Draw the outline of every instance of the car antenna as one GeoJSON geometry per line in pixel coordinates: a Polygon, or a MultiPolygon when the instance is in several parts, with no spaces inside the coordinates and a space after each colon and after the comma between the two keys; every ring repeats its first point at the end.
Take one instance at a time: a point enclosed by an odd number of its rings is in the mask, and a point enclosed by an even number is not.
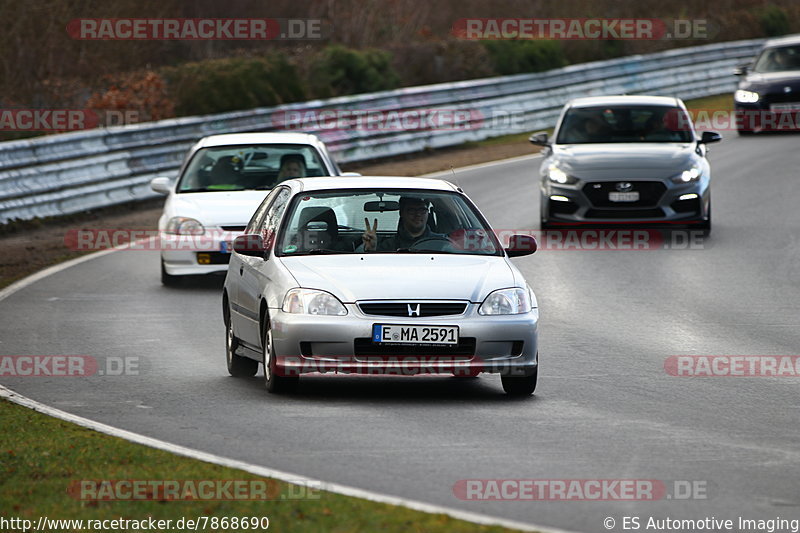
{"type": "Polygon", "coordinates": [[[458,188],[461,189],[460,185],[453,166],[452,163],[450,169],[454,177],[454,180],[458,188]]]}

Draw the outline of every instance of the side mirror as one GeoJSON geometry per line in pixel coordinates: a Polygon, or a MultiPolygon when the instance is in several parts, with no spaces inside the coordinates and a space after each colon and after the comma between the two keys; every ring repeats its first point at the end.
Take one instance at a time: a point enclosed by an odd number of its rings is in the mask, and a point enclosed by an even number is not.
{"type": "Polygon", "coordinates": [[[266,251],[264,242],[261,235],[251,234],[246,234],[235,237],[233,244],[233,250],[241,255],[264,258],[266,251]]]}
{"type": "Polygon", "coordinates": [[[355,172],[342,172],[341,175],[343,177],[358,177],[362,176],[362,174],[355,172]]]}
{"type": "Polygon", "coordinates": [[[738,65],[734,68],[733,73],[734,75],[739,76],[746,75],[748,72],[750,67],[750,63],[743,63],[738,65]]]}
{"type": "Polygon", "coordinates": [[[509,244],[506,250],[509,257],[515,257],[533,254],[537,250],[538,246],[535,238],[529,235],[518,235],[520,234],[510,236],[509,244]]]}
{"type": "Polygon", "coordinates": [[[167,177],[157,177],[150,181],[150,188],[155,192],[161,194],[167,195],[171,192],[172,184],[172,180],[167,177]]]}
{"type": "Polygon", "coordinates": [[[535,145],[544,146],[549,145],[548,136],[547,132],[542,131],[538,132],[532,134],[529,138],[529,142],[535,145]]]}
{"type": "Polygon", "coordinates": [[[712,131],[703,131],[699,143],[704,144],[709,144],[721,141],[722,139],[722,135],[716,132],[712,131]]]}

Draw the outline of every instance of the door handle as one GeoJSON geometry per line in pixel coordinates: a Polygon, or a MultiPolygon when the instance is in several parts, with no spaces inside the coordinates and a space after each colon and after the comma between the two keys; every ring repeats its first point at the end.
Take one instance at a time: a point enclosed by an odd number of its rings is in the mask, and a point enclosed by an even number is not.
{"type": "Polygon", "coordinates": [[[239,270],[240,276],[243,275],[243,265],[241,265],[239,270]]]}

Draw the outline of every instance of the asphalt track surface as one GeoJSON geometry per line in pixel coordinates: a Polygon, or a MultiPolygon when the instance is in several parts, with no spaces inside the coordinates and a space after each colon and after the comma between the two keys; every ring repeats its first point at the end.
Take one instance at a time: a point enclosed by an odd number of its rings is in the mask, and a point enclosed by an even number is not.
{"type": "MultiPolygon", "coordinates": [[[[800,218],[798,180],[800,138],[795,135],[740,138],[731,134],[711,151],[714,230],[699,249],[544,251],[514,260],[536,292],[541,310],[539,387],[534,397],[519,402],[505,397],[497,375],[464,380],[446,377],[307,377],[295,396],[267,395],[260,376],[248,379],[229,378],[225,368],[219,280],[202,280],[171,289],[159,284],[157,252],[114,252],[49,276],[0,302],[0,355],[89,355],[102,358],[138,358],[139,375],[75,377],[1,377],[0,383],[26,396],[62,410],[162,440],[309,477],[459,509],[576,531],[606,531],[602,520],[613,517],[620,532],[624,515],[646,518],[800,518],[800,378],[670,377],[663,366],[671,355],[800,355],[800,218]],[[460,479],[645,479],[698,481],[706,487],[706,499],[634,501],[462,501],[452,491],[460,479]]],[[[536,159],[510,162],[458,173],[454,179],[470,194],[496,229],[538,228],[536,159]]]]}

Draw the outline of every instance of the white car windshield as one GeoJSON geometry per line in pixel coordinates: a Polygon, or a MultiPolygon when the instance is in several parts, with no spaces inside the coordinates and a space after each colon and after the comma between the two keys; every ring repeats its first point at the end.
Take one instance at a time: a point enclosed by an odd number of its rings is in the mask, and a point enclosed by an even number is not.
{"type": "Polygon", "coordinates": [[[276,252],[278,256],[291,256],[316,254],[373,253],[405,253],[426,252],[458,254],[502,255],[503,251],[495,235],[469,201],[461,194],[443,191],[386,189],[369,191],[359,190],[346,190],[299,193],[293,200],[283,220],[276,252]],[[374,232],[375,246],[366,250],[363,239],[365,232],[374,232]]]}
{"type": "Polygon", "coordinates": [[[182,176],[177,188],[177,193],[223,191],[257,189],[270,189],[282,181],[293,178],[330,175],[316,149],[308,145],[278,144],[259,144],[257,145],[237,145],[210,147],[201,149],[195,154],[182,176]]]}
{"type": "Polygon", "coordinates": [[[564,117],[558,132],[556,143],[561,144],[654,142],[691,142],[693,126],[690,119],[684,110],[678,107],[662,106],[601,106],[596,107],[579,107],[571,108],[564,117]]]}

